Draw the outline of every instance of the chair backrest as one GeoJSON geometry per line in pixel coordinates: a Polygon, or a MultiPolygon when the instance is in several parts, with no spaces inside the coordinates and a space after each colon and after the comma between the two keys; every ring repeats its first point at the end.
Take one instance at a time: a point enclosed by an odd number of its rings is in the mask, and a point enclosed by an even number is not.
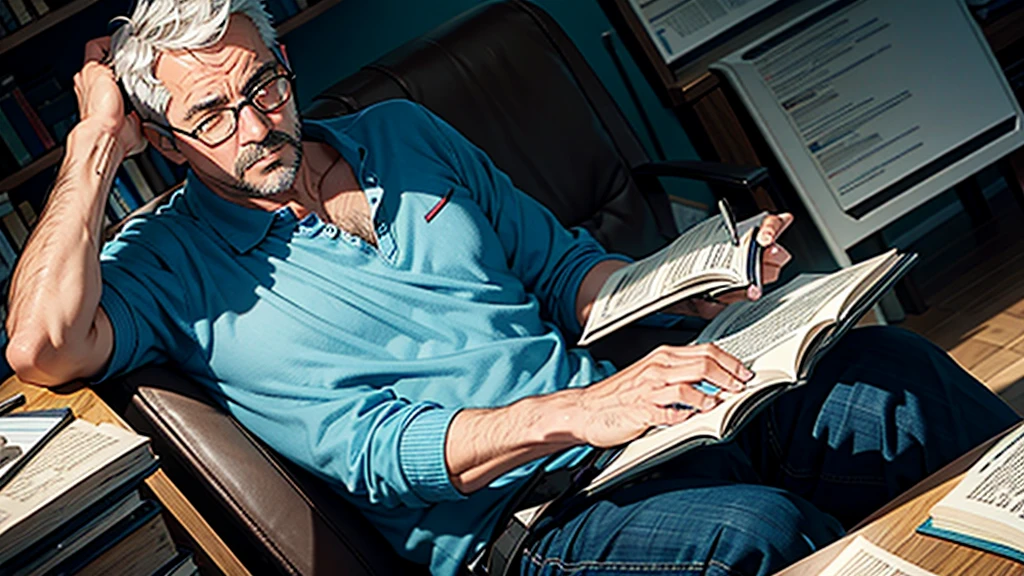
{"type": "Polygon", "coordinates": [[[564,225],[587,227],[606,248],[633,256],[645,255],[664,245],[673,233],[667,196],[659,189],[641,192],[629,171],[649,159],[618,107],[567,35],[549,15],[531,3],[514,0],[481,6],[394,51],[319,94],[305,115],[312,117],[327,117],[354,111],[385,99],[402,98],[419,102],[454,126],[492,158],[517,186],[551,209],[564,225]]]}

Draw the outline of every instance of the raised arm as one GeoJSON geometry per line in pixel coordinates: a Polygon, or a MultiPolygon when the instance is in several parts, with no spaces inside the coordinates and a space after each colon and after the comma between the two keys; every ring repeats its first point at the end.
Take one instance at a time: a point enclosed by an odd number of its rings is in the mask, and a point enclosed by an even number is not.
{"type": "Polygon", "coordinates": [[[111,69],[102,62],[109,48],[109,38],[92,40],[87,46],[84,66],[74,79],[81,120],[68,136],[65,155],[48,202],[13,274],[9,302],[7,359],[19,377],[26,381],[50,386],[99,373],[108,361],[113,350],[113,331],[109,320],[99,304],[102,289],[99,258],[104,207],[117,169],[124,157],[145,148],[136,116],[125,117],[120,93],[111,69]]]}

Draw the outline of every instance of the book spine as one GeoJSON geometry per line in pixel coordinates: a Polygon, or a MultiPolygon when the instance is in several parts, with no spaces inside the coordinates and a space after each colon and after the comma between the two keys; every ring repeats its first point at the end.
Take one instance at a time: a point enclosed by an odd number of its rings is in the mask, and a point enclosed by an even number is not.
{"type": "Polygon", "coordinates": [[[38,217],[32,205],[27,200],[21,202],[18,206],[18,210],[29,228],[33,227],[37,221],[38,217]]]}
{"type": "Polygon", "coordinates": [[[0,108],[0,138],[2,138],[18,164],[23,167],[32,162],[33,158],[18,135],[14,127],[11,123],[1,107],[0,108]]]}
{"type": "Polygon", "coordinates": [[[116,221],[120,222],[131,212],[131,208],[123,196],[123,190],[124,184],[121,182],[119,177],[115,177],[115,186],[111,189],[108,202],[111,206],[116,221]]]}
{"type": "Polygon", "coordinates": [[[4,1],[0,0],[0,20],[7,31],[12,32],[19,28],[20,24],[13,13],[4,1]]]}
{"type": "Polygon", "coordinates": [[[41,17],[49,12],[49,7],[44,0],[31,0],[32,7],[33,7],[36,14],[41,17]]]}
{"type": "Polygon", "coordinates": [[[17,213],[12,211],[2,217],[2,221],[19,251],[23,248],[29,236],[29,232],[20,218],[17,213]]]}
{"type": "Polygon", "coordinates": [[[13,269],[17,259],[17,254],[5,235],[0,233],[0,256],[9,269],[13,269]]]}
{"type": "Polygon", "coordinates": [[[299,10],[300,11],[304,10],[309,8],[309,5],[308,0],[296,0],[296,3],[299,10]]]}
{"type": "Polygon", "coordinates": [[[286,18],[289,18],[297,14],[299,10],[297,3],[293,0],[279,0],[282,4],[285,11],[286,18]]]}
{"type": "Polygon", "coordinates": [[[18,137],[33,159],[41,156],[45,153],[45,149],[28,120],[22,112],[20,107],[11,93],[0,96],[0,110],[2,110],[13,127],[18,137]]]}
{"type": "Polygon", "coordinates": [[[23,0],[5,0],[21,26],[29,24],[32,20],[31,14],[23,0]]]}
{"type": "Polygon", "coordinates": [[[155,195],[147,180],[135,159],[130,158],[123,161],[123,167],[128,177],[138,194],[139,203],[143,204],[152,199],[155,195]]]}
{"type": "Polygon", "coordinates": [[[28,102],[21,90],[16,86],[12,89],[12,94],[40,141],[47,151],[57,146],[48,132],[42,121],[28,102]]]}
{"type": "Polygon", "coordinates": [[[176,184],[176,178],[169,164],[162,154],[151,147],[147,148],[148,157],[159,174],[163,184],[162,189],[166,189],[176,184]]]}
{"type": "Polygon", "coordinates": [[[130,213],[141,204],[140,198],[137,191],[124,170],[120,170],[115,180],[115,184],[122,200],[130,213]]]}

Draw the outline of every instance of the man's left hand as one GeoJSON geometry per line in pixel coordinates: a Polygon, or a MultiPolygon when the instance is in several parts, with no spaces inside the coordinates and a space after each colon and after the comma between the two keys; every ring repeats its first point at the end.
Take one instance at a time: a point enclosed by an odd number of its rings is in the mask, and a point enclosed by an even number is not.
{"type": "MultiPolygon", "coordinates": [[[[762,263],[762,281],[765,285],[773,283],[779,279],[782,269],[792,258],[790,254],[777,240],[793,221],[793,216],[789,212],[765,216],[761,224],[756,240],[763,248],[762,263]]],[[[685,300],[665,310],[670,313],[701,317],[705,319],[713,319],[729,304],[744,300],[758,300],[761,296],[761,289],[755,286],[750,286],[744,290],[737,290],[723,294],[714,300],[695,298],[685,300]]]]}

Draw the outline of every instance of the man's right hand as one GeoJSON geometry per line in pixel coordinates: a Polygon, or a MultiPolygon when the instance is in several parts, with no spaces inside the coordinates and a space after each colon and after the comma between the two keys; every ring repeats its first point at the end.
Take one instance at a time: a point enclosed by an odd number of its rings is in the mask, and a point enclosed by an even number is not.
{"type": "Polygon", "coordinates": [[[140,152],[146,147],[146,142],[142,135],[139,118],[134,111],[126,116],[121,93],[112,68],[106,63],[110,49],[111,37],[104,37],[91,40],[86,46],[83,68],[74,77],[74,86],[79,108],[81,123],[94,125],[98,129],[115,134],[119,145],[125,156],[140,152]]]}
{"type": "Polygon", "coordinates": [[[582,442],[599,447],[613,447],[632,440],[655,426],[678,424],[697,413],[713,409],[721,400],[718,396],[705,394],[694,386],[706,381],[725,392],[739,392],[754,375],[739,360],[712,344],[693,346],[661,346],[640,361],[604,380],[578,391],[579,425],[578,433],[582,442]]]}

